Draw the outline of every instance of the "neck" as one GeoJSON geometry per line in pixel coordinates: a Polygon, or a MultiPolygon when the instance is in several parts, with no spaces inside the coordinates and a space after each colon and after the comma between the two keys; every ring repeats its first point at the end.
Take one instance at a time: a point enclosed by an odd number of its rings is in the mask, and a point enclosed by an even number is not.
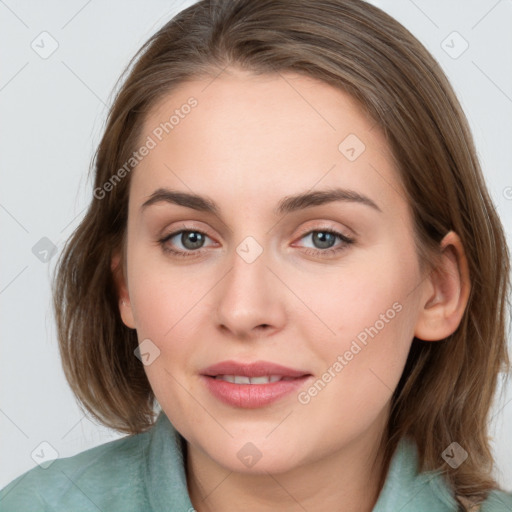
{"type": "Polygon", "coordinates": [[[187,443],[186,468],[189,493],[193,506],[197,512],[239,512],[242,505],[244,512],[260,512],[280,510],[284,512],[302,510],[343,510],[343,512],[372,512],[379,495],[384,481],[383,474],[388,470],[381,444],[381,437],[385,429],[375,429],[375,425],[349,445],[311,462],[282,473],[273,474],[269,473],[261,474],[239,473],[233,472],[219,465],[204,453],[187,443]]]}

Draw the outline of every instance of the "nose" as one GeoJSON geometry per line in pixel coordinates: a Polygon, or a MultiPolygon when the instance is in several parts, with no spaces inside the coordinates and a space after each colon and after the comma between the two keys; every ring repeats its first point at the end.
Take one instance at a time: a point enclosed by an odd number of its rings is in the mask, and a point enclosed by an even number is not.
{"type": "Polygon", "coordinates": [[[217,287],[217,297],[216,320],[218,328],[235,339],[246,340],[258,338],[265,334],[270,336],[283,328],[286,315],[284,303],[285,298],[283,285],[276,276],[275,270],[270,268],[270,262],[265,250],[252,262],[241,256],[235,251],[232,260],[232,266],[217,287]]]}

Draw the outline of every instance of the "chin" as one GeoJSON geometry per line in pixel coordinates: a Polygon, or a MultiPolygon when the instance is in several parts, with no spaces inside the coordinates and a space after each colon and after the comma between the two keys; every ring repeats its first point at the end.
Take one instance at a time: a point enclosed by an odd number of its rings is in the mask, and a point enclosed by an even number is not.
{"type": "Polygon", "coordinates": [[[265,474],[269,473],[273,474],[284,473],[294,469],[302,463],[297,456],[297,448],[291,447],[287,448],[268,441],[262,435],[261,442],[255,441],[256,442],[247,441],[237,442],[233,440],[226,446],[219,450],[205,450],[211,459],[229,471],[246,474],[265,474]]]}

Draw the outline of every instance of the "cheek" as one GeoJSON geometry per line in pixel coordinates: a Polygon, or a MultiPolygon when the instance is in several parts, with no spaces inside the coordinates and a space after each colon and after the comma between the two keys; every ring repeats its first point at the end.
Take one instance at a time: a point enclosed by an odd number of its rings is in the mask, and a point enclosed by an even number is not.
{"type": "Polygon", "coordinates": [[[214,326],[205,324],[211,316],[211,311],[206,311],[208,300],[208,291],[212,290],[218,278],[210,272],[203,272],[203,276],[198,276],[198,271],[194,269],[170,265],[161,258],[155,258],[152,264],[147,264],[148,258],[143,251],[134,251],[131,256],[130,295],[136,323],[139,345],[149,339],[148,349],[157,355],[150,364],[143,366],[156,396],[161,404],[168,402],[173,404],[177,409],[190,407],[190,398],[182,386],[189,386],[184,382],[197,368],[197,355],[209,350],[204,343],[205,335],[214,326]]]}
{"type": "Polygon", "coordinates": [[[131,261],[132,265],[132,271],[130,277],[130,296],[135,317],[139,337],[143,336],[160,340],[168,339],[182,328],[182,324],[187,322],[201,303],[201,299],[210,287],[205,279],[198,276],[196,271],[168,263],[160,256],[151,259],[146,257],[143,251],[138,252],[134,251],[131,261]]]}
{"type": "Polygon", "coordinates": [[[305,339],[316,340],[316,349],[332,358],[333,350],[340,351],[348,350],[352,340],[357,338],[363,343],[370,338],[369,330],[375,335],[375,327],[378,332],[391,330],[396,318],[400,316],[399,312],[403,307],[414,280],[414,269],[406,267],[395,260],[392,253],[381,250],[378,259],[369,254],[343,265],[322,273],[304,273],[299,277],[287,276],[287,282],[292,284],[294,293],[303,300],[294,307],[294,322],[299,322],[305,339]]]}
{"type": "MultiPolygon", "coordinates": [[[[315,381],[298,396],[299,408],[310,429],[317,435],[336,440],[344,431],[346,439],[355,437],[375,423],[382,415],[397,386],[403,371],[412,338],[412,332],[406,306],[402,304],[402,309],[399,307],[384,309],[388,324],[382,320],[370,323],[370,316],[365,328],[359,331],[360,336],[348,336],[323,351],[322,356],[324,365],[316,375],[315,381]]],[[[355,326],[351,331],[357,331],[355,326]]]]}
{"type": "Polygon", "coordinates": [[[391,255],[388,259],[382,258],[378,265],[367,266],[354,273],[347,274],[340,272],[339,276],[329,281],[329,286],[322,297],[313,295],[311,304],[334,333],[324,327],[322,336],[318,335],[318,330],[309,330],[308,335],[312,348],[322,364],[317,367],[317,380],[314,387],[307,390],[302,403],[310,403],[318,412],[327,411],[340,421],[354,422],[354,429],[359,421],[370,421],[391,397],[403,371],[413,337],[418,305],[416,294],[411,293],[417,281],[416,268],[413,264],[405,265],[391,255]]]}

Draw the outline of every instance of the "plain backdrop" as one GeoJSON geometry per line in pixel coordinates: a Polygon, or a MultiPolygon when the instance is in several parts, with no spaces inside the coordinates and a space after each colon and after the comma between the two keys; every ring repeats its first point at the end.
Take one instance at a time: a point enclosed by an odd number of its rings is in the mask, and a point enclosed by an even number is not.
{"type": "MultiPolygon", "coordinates": [[[[0,270],[1,353],[0,362],[0,487],[37,464],[32,455],[43,449],[55,451],[57,457],[66,457],[121,436],[93,422],[81,413],[68,386],[61,367],[50,300],[50,273],[64,242],[78,224],[91,197],[92,185],[86,174],[101,133],[115,81],[138,48],[175,13],[194,2],[169,0],[121,1],[76,0],[68,1],[0,0],[0,168],[2,184],[0,188],[0,224],[2,244],[0,270]]],[[[512,224],[512,58],[512,2],[508,0],[373,0],[375,4],[406,26],[438,60],[454,87],[470,123],[489,189],[506,229],[510,248],[512,224]]],[[[493,450],[497,461],[496,476],[503,489],[512,490],[512,393],[509,383],[494,406],[492,422],[493,450]]]]}

